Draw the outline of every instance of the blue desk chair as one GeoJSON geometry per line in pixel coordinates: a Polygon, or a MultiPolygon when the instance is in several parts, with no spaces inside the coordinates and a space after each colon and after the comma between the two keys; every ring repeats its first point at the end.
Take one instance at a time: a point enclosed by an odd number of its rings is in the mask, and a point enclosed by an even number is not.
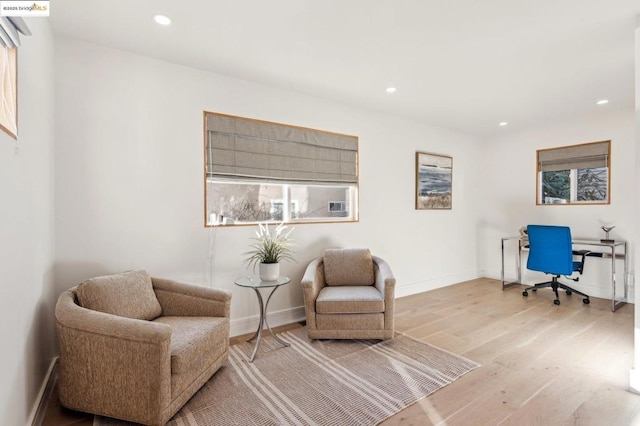
{"type": "Polygon", "coordinates": [[[589,252],[588,250],[572,251],[572,239],[569,227],[558,226],[528,225],[527,230],[529,242],[529,254],[527,262],[527,269],[553,275],[551,281],[540,283],[525,289],[521,295],[527,297],[529,290],[536,292],[539,288],[551,287],[555,294],[554,304],[559,306],[558,288],[564,289],[568,295],[575,293],[582,295],[584,304],[590,304],[589,296],[557,281],[560,275],[577,282],[579,277],[573,278],[569,277],[575,272],[582,274],[584,267],[585,257],[589,252]],[[573,255],[581,255],[581,261],[573,261],[573,255]]]}

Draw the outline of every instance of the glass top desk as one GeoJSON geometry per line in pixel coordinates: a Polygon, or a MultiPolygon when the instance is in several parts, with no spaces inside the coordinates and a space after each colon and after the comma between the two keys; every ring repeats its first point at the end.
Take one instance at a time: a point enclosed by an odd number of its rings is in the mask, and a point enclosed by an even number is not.
{"type": "MultiPolygon", "coordinates": [[[[628,269],[627,241],[602,242],[599,240],[591,239],[575,238],[571,241],[574,247],[583,247],[592,251],[586,256],[592,257],[611,258],[611,273],[610,277],[611,293],[611,308],[613,313],[620,306],[627,302],[628,292],[628,269]],[[616,284],[617,280],[616,269],[616,259],[621,259],[624,261],[623,288],[623,297],[616,296],[616,284]]],[[[523,250],[527,251],[528,240],[524,239],[521,236],[503,237],[501,243],[501,281],[503,290],[514,285],[522,284],[522,269],[521,255],[523,250]],[[516,258],[516,269],[517,277],[516,281],[510,282],[505,282],[505,242],[511,240],[518,242],[518,250],[516,258]]]]}

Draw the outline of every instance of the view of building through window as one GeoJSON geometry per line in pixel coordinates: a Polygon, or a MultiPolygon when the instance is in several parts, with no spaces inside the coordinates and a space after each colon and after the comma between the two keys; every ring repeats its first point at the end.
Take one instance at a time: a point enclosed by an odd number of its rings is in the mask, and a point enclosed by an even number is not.
{"type": "Polygon", "coordinates": [[[277,222],[314,221],[344,221],[355,220],[355,197],[357,189],[355,185],[314,185],[248,182],[227,182],[214,179],[207,179],[207,225],[228,224],[238,224],[271,221],[277,222]]]}

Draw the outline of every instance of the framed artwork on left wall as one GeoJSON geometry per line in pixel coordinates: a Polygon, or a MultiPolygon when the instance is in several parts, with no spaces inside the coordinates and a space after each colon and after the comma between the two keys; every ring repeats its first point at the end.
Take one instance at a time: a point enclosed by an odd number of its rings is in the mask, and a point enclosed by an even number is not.
{"type": "Polygon", "coordinates": [[[444,155],[422,152],[416,152],[416,178],[415,199],[416,203],[415,208],[418,210],[429,210],[452,209],[452,173],[453,161],[452,157],[444,155]]]}
{"type": "Polygon", "coordinates": [[[17,138],[17,47],[9,48],[0,46],[0,117],[0,128],[16,140],[17,138]]]}

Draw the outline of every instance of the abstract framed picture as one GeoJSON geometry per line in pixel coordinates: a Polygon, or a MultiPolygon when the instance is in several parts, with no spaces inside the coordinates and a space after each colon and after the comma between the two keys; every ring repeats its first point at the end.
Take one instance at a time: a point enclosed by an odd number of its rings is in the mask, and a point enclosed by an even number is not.
{"type": "Polygon", "coordinates": [[[17,138],[17,47],[9,48],[0,46],[0,96],[0,128],[16,140],[17,138]]]}
{"type": "Polygon", "coordinates": [[[415,162],[416,161],[415,209],[420,210],[427,210],[452,209],[452,180],[453,158],[449,156],[423,152],[416,152],[415,162]]]}

